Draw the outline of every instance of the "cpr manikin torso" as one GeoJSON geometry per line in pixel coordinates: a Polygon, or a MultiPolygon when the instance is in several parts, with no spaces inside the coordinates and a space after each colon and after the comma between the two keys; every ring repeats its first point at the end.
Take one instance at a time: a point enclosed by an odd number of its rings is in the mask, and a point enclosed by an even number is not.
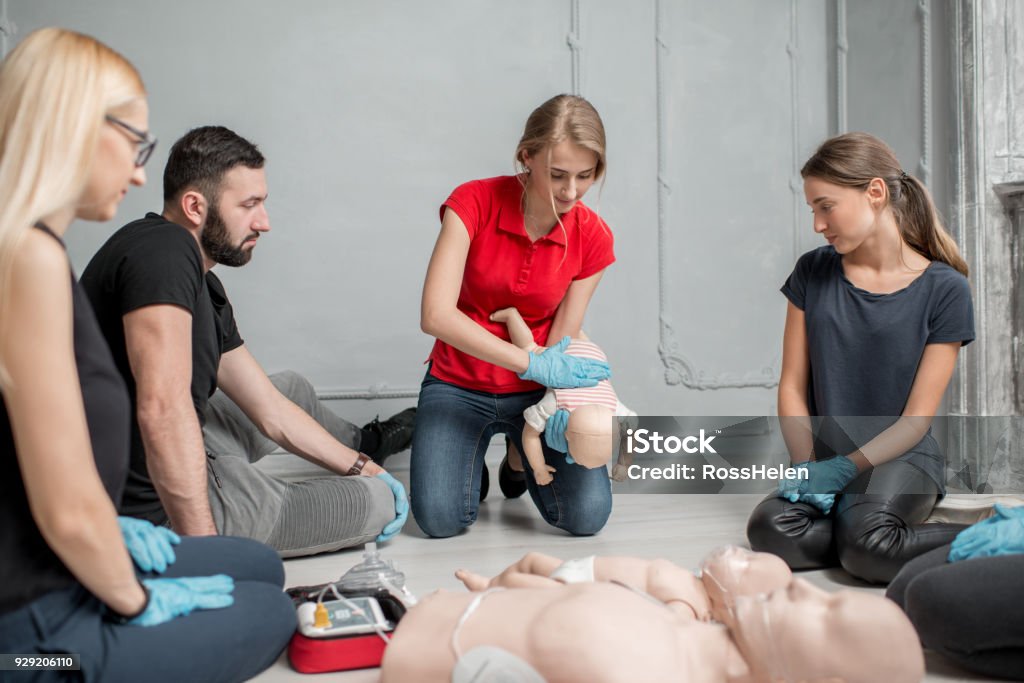
{"type": "Polygon", "coordinates": [[[703,562],[701,579],[667,561],[616,557],[594,558],[595,583],[564,584],[548,577],[562,561],[532,552],[492,581],[466,571],[458,574],[469,586],[490,591],[466,595],[437,592],[411,611],[401,622],[384,660],[384,680],[450,681],[456,658],[451,639],[457,623],[474,599],[478,602],[457,633],[461,654],[479,645],[495,645],[526,661],[547,681],[712,681],[758,683],[773,681],[917,682],[923,677],[923,659],[915,631],[897,606],[878,596],[850,591],[828,593],[794,577],[777,557],[730,547],[713,553],[703,562]]]}
{"type": "MultiPolygon", "coordinates": [[[[608,380],[602,380],[596,386],[571,389],[548,389],[541,401],[524,411],[523,450],[539,485],[551,484],[554,468],[545,464],[540,438],[547,426],[547,420],[559,410],[568,410],[569,416],[564,432],[570,455],[577,464],[589,468],[606,466],[611,459],[617,437],[615,416],[636,417],[635,413],[621,403],[608,380]]],[[[491,314],[491,320],[506,323],[512,343],[530,352],[539,348],[529,328],[515,308],[506,308],[491,314]]],[[[594,343],[586,339],[574,339],[564,351],[569,355],[606,361],[605,353],[594,343]]]]}
{"type": "MultiPolygon", "coordinates": [[[[384,653],[382,683],[437,683],[451,681],[456,664],[456,647],[462,657],[481,646],[496,646],[524,661],[547,683],[569,682],[608,683],[627,681],[691,681],[695,683],[717,683],[731,680],[723,674],[730,669],[741,675],[748,670],[724,627],[695,621],[623,587],[608,583],[580,583],[552,589],[499,589],[485,594],[437,592],[425,598],[404,617],[384,653]],[[451,639],[459,621],[473,601],[482,594],[483,599],[458,630],[456,646],[451,639]]],[[[500,680],[475,672],[480,683],[500,680]]]]}

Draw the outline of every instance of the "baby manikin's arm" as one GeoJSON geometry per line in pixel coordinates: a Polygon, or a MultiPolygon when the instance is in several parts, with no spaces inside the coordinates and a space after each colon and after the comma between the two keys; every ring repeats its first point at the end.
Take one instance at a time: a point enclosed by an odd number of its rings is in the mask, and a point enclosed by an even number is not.
{"type": "Polygon", "coordinates": [[[553,479],[552,474],[556,469],[546,463],[542,449],[540,432],[534,428],[531,424],[527,423],[524,427],[522,436],[523,450],[532,471],[535,479],[539,485],[549,485],[553,479]]]}
{"type": "Polygon", "coordinates": [[[492,313],[490,317],[492,321],[505,323],[508,329],[511,342],[520,348],[531,352],[535,351],[539,346],[535,341],[531,331],[516,308],[510,307],[492,313]]]}
{"type": "Polygon", "coordinates": [[[553,390],[549,389],[538,403],[527,408],[524,412],[525,423],[522,436],[524,453],[534,474],[535,479],[539,485],[548,485],[552,480],[551,474],[556,469],[547,465],[544,458],[540,435],[545,429],[548,418],[557,410],[557,404],[553,390]]]}
{"type": "Polygon", "coordinates": [[[562,582],[548,577],[563,563],[561,559],[538,552],[529,552],[521,559],[508,567],[496,576],[490,579],[464,569],[457,570],[456,576],[471,591],[481,591],[496,587],[513,588],[546,588],[563,586],[562,582]]]}

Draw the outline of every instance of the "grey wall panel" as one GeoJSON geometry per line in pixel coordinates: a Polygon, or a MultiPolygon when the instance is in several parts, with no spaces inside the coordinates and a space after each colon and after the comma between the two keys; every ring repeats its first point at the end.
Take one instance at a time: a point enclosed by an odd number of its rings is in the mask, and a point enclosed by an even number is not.
{"type": "MultiPolygon", "coordinates": [[[[510,172],[514,147],[528,111],[552,94],[577,89],[599,108],[608,132],[609,171],[604,187],[587,196],[615,231],[617,260],[598,290],[585,326],[613,360],[616,385],[626,404],[647,413],[757,414],[773,411],[785,301],[777,291],[798,254],[822,243],[813,232],[796,170],[832,129],[836,115],[835,5],[814,0],[649,0],[630,4],[614,0],[437,1],[432,3],[306,0],[288,5],[268,1],[8,0],[8,16],[19,27],[15,39],[39,25],[58,24],[92,33],[124,52],[139,66],[151,90],[152,126],[163,141],[150,165],[150,185],[128,197],[120,215],[125,220],[160,206],[159,176],[170,142],[192,125],[221,122],[260,143],[269,158],[271,233],[262,240],[252,263],[240,271],[222,270],[249,346],[269,370],[290,367],[308,373],[320,390],[355,393],[417,387],[431,341],[417,329],[420,286],[438,227],[437,206],[459,181],[510,172]]],[[[858,0],[849,6],[851,123],[875,130],[914,160],[920,155],[920,55],[917,0],[858,0]]],[[[79,225],[68,235],[72,256],[79,269],[115,226],[79,225]]],[[[354,403],[345,409],[370,415],[380,407],[354,403]]]]}
{"type": "Polygon", "coordinates": [[[848,106],[848,125],[850,130],[869,131],[887,141],[894,149],[908,172],[923,177],[918,162],[922,155],[921,133],[923,117],[923,104],[921,91],[922,54],[920,13],[917,2],[891,2],[884,0],[858,0],[846,3],[849,42],[848,61],[849,77],[848,106]]]}
{"type": "MultiPolygon", "coordinates": [[[[511,172],[514,147],[528,111],[547,97],[570,88],[569,4],[537,0],[514,3],[413,2],[345,3],[307,0],[284,9],[280,3],[186,0],[172,4],[123,0],[85,3],[53,0],[12,4],[9,10],[21,33],[54,22],[91,33],[117,47],[138,65],[151,91],[152,128],[163,140],[149,167],[150,184],[127,199],[119,216],[125,220],[160,207],[160,172],[171,142],[193,125],[222,122],[260,144],[267,157],[272,230],[260,244],[252,263],[241,270],[218,269],[232,296],[247,343],[269,369],[291,367],[309,374],[321,388],[416,387],[431,343],[418,329],[419,290],[438,227],[437,207],[457,183],[477,177],[511,172]]],[[[115,226],[80,225],[69,234],[70,251],[79,269],[115,226]]]]}

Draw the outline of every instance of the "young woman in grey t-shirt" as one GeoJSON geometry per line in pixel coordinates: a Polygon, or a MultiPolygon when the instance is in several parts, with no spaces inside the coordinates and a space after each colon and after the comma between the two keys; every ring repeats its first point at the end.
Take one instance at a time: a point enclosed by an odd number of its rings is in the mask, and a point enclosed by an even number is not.
{"type": "Polygon", "coordinates": [[[804,479],[782,480],[778,492],[757,505],[747,525],[752,548],[775,553],[799,570],[841,564],[849,573],[868,581],[886,583],[913,557],[950,542],[962,526],[923,523],[944,491],[944,460],[930,427],[953,372],[959,349],[974,338],[973,313],[966,264],[940,221],[929,192],[918,179],[903,171],[892,150],[883,141],[864,133],[849,133],[825,141],[801,170],[815,230],[829,243],[802,256],[781,291],[789,299],[778,402],[785,440],[794,464],[807,471],[804,479]]]}

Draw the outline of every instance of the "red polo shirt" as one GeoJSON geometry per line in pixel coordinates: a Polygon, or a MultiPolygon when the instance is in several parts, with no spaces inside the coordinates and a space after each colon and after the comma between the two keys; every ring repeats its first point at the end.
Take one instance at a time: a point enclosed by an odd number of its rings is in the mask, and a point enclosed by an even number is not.
{"type": "MultiPolygon", "coordinates": [[[[579,201],[562,218],[565,232],[556,224],[549,234],[532,243],[526,232],[521,205],[523,187],[515,175],[468,182],[456,188],[440,209],[442,219],[446,207],[452,209],[465,224],[471,241],[457,307],[475,322],[502,339],[509,340],[506,324],[489,321],[493,311],[512,306],[517,308],[539,344],[545,344],[556,311],[572,282],[594,275],[615,261],[612,234],[602,219],[579,201]]],[[[508,393],[536,390],[539,384],[522,380],[513,372],[471,356],[437,339],[430,356],[432,376],[465,388],[493,393],[508,393]]]]}

